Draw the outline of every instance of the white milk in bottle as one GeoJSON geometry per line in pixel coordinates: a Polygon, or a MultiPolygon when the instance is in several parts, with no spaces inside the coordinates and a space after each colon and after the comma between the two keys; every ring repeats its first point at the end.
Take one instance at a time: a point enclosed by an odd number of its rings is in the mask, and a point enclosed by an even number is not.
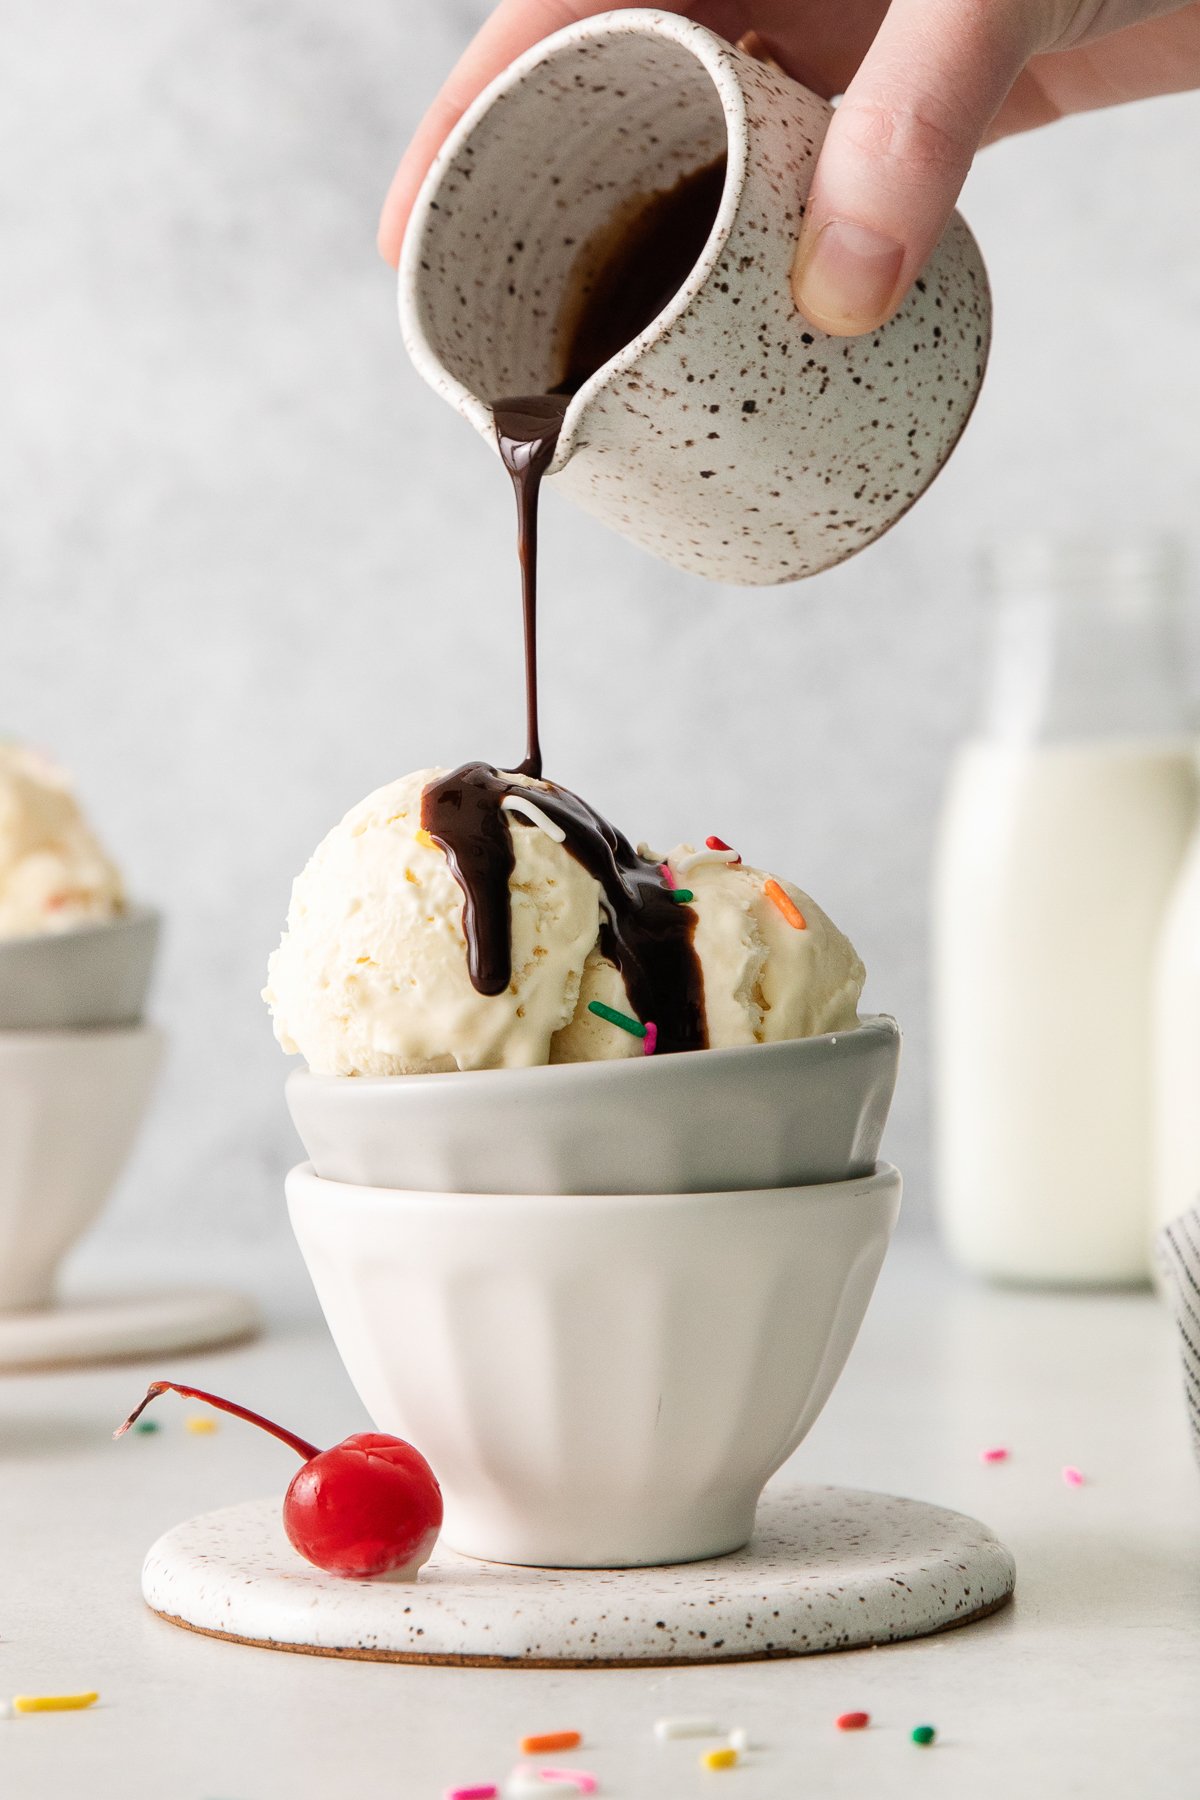
{"type": "Polygon", "coordinates": [[[1152,1195],[1151,995],[1157,937],[1194,817],[1197,787],[1173,631],[1176,588],[1173,558],[1158,544],[1111,546],[1044,541],[1016,546],[992,561],[998,642],[986,728],[957,755],[945,800],[936,862],[934,942],[937,1159],[941,1224],[952,1254],[971,1270],[1003,1280],[1084,1284],[1146,1279],[1152,1195]]]}
{"type": "Polygon", "coordinates": [[[1200,830],[1196,830],[1169,900],[1156,961],[1153,1020],[1154,1134],[1154,1205],[1150,1223],[1154,1232],[1200,1202],[1200,830]]]}

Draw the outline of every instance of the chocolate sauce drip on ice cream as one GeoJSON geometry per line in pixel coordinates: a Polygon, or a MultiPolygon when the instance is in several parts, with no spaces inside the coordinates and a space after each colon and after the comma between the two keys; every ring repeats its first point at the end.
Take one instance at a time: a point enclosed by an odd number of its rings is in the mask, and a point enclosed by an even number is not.
{"type": "Polygon", "coordinates": [[[702,975],[693,945],[696,916],[691,908],[672,899],[659,866],[638,854],[625,837],[576,795],[549,782],[530,789],[485,763],[468,763],[424,789],[421,824],[444,851],[464,895],[463,921],[471,979],[478,992],[494,996],[504,991],[512,978],[509,885],[514,866],[511,830],[540,828],[500,808],[506,794],[527,797],[565,832],[565,848],[600,885],[603,898],[599,949],[621,971],[630,1005],[642,1021],[657,1024],[657,1053],[703,1049],[707,1044],[702,975]]]}
{"type": "Polygon", "coordinates": [[[697,261],[711,231],[724,189],[727,159],[723,156],[680,179],[674,186],[622,209],[582,251],[565,311],[565,374],[549,392],[493,400],[492,410],[499,451],[514,485],[518,515],[518,546],[522,578],[527,722],[526,753],[518,772],[538,778],[542,775],[537,682],[537,523],[541,481],[554,456],[569,402],[585,381],[645,329],[677,294],[697,261]]]}
{"type": "MultiPolygon", "coordinates": [[[[553,459],[570,399],[589,378],[648,326],[679,291],[698,259],[715,221],[726,177],[724,155],[664,190],[621,210],[582,251],[561,323],[565,349],[563,378],[547,392],[494,400],[492,407],[498,446],[516,494],[523,605],[527,716],[526,753],[518,772],[540,781],[542,774],[537,681],[537,523],[541,479],[553,459]]],[[[693,947],[695,913],[672,899],[659,866],[640,856],[621,833],[570,791],[545,782],[530,797],[565,832],[565,848],[602,887],[604,916],[598,946],[622,974],[630,1004],[643,1022],[656,1024],[658,1053],[701,1049],[707,1044],[701,969],[693,947]]],[[[472,983],[484,995],[502,994],[512,980],[509,881],[514,867],[511,830],[539,828],[500,808],[506,794],[529,792],[487,763],[468,763],[424,790],[421,823],[443,850],[464,895],[463,921],[472,983]]]]}
{"type": "Polygon", "coordinates": [[[499,454],[513,481],[518,513],[518,547],[522,584],[524,630],[527,732],[525,757],[518,772],[540,779],[542,770],[539,723],[537,666],[537,541],[538,506],[542,477],[553,457],[569,401],[569,395],[524,396],[492,403],[499,454]]]}

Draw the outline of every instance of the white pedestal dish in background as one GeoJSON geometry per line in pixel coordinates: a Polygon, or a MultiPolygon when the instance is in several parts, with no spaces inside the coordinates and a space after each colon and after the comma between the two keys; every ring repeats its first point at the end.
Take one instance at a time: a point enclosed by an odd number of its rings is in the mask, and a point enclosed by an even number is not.
{"type": "Polygon", "coordinates": [[[159,916],[143,908],[128,915],[75,930],[0,941],[0,1370],[32,1369],[198,1348],[244,1338],[257,1328],[257,1310],[248,1298],[216,1289],[58,1297],[57,1276],[67,1254],[99,1216],[133,1148],[153,1092],[164,1049],[163,1033],[141,1020],[158,941],[159,916]]]}

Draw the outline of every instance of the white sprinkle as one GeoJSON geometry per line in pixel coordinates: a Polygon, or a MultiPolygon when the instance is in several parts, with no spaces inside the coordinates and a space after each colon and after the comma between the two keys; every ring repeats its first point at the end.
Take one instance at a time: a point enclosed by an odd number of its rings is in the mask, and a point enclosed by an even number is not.
{"type": "Polygon", "coordinates": [[[577,1794],[578,1790],[574,1782],[559,1778],[530,1765],[518,1765],[513,1770],[504,1785],[505,1800],[551,1800],[554,1794],[577,1794]]]}
{"type": "Polygon", "coordinates": [[[520,814],[542,830],[554,841],[558,843],[565,841],[565,831],[534,803],[522,795],[508,794],[501,800],[501,809],[520,814]]]}
{"type": "Polygon", "coordinates": [[[674,1739],[698,1737],[723,1737],[721,1727],[711,1719],[699,1717],[666,1717],[655,1722],[654,1731],[656,1739],[661,1742],[674,1739]]]}
{"type": "Polygon", "coordinates": [[[730,1732],[728,1740],[729,1746],[740,1754],[746,1753],[751,1747],[749,1733],[745,1727],[737,1727],[730,1732]]]}
{"type": "Polygon", "coordinates": [[[675,859],[672,866],[676,873],[684,875],[697,867],[709,864],[731,865],[740,861],[739,853],[733,850],[724,851],[705,849],[675,859]]]}

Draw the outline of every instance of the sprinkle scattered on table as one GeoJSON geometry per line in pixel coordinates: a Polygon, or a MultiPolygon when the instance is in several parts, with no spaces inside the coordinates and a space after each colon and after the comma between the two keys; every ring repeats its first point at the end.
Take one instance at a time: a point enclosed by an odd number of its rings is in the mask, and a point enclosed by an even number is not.
{"type": "Polygon", "coordinates": [[[864,1729],[870,1724],[870,1714],[864,1711],[850,1711],[838,1716],[835,1722],[838,1729],[842,1731],[855,1731],[864,1729]]]}
{"type": "Polygon", "coordinates": [[[708,1770],[723,1770],[735,1767],[739,1759],[738,1751],[730,1745],[720,1748],[711,1750],[703,1754],[701,1758],[701,1766],[708,1770]]]}
{"type": "Polygon", "coordinates": [[[11,1702],[12,1711],[19,1714],[79,1710],[85,1709],[95,1704],[99,1697],[96,1690],[72,1694],[48,1695],[15,1695],[11,1702]]]}
{"type": "Polygon", "coordinates": [[[928,1746],[934,1742],[936,1735],[936,1728],[928,1724],[915,1726],[911,1733],[911,1739],[914,1744],[922,1746],[928,1746]]]}
{"type": "Polygon", "coordinates": [[[729,1733],[729,1746],[740,1754],[747,1752],[750,1748],[750,1737],[747,1728],[738,1726],[729,1733]]]}
{"type": "Polygon", "coordinates": [[[721,1726],[710,1718],[695,1716],[662,1717],[654,1724],[654,1735],[660,1741],[692,1737],[720,1737],[724,1735],[721,1726]]]}
{"type": "Polygon", "coordinates": [[[205,1414],[190,1414],[184,1420],[185,1428],[188,1432],[199,1435],[206,1435],[215,1433],[218,1429],[218,1423],[215,1418],[205,1414]]]}
{"type": "Polygon", "coordinates": [[[1079,1487],[1085,1485],[1085,1476],[1076,1466],[1068,1465],[1062,1469],[1062,1480],[1068,1487],[1079,1487]]]}
{"type": "Polygon", "coordinates": [[[160,1430],[160,1424],[158,1420],[151,1418],[143,1418],[138,1421],[133,1429],[139,1434],[157,1434],[160,1430]]]}
{"type": "Polygon", "coordinates": [[[520,1750],[525,1755],[548,1753],[573,1749],[579,1746],[582,1741],[581,1733],[576,1730],[563,1730],[555,1732],[531,1735],[521,1739],[520,1750]]]}
{"type": "Polygon", "coordinates": [[[983,1448],[979,1453],[979,1460],[985,1464],[997,1464],[1007,1461],[1010,1456],[1010,1450],[1002,1445],[983,1448]]]}
{"type": "Polygon", "coordinates": [[[498,1800],[499,1790],[495,1784],[453,1787],[445,1790],[445,1800],[498,1800]]]}

